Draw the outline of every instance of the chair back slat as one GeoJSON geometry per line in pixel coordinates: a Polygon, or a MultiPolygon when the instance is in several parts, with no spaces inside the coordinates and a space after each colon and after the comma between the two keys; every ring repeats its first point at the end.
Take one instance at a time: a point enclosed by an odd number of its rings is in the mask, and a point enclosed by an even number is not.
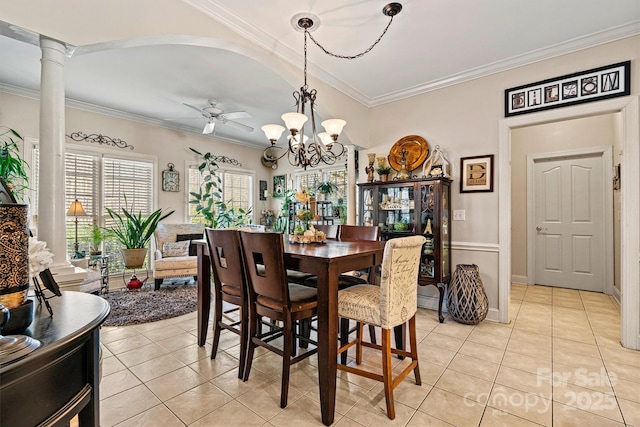
{"type": "Polygon", "coordinates": [[[317,224],[319,225],[314,225],[314,228],[325,233],[327,239],[338,239],[339,227],[338,225],[330,224],[317,224]]]}
{"type": "Polygon", "coordinates": [[[253,300],[259,296],[266,297],[281,305],[289,305],[289,290],[284,261],[284,254],[283,235],[279,233],[259,233],[240,231],[245,269],[248,279],[250,295],[253,300]]]}
{"type": "Polygon", "coordinates": [[[242,254],[239,232],[235,230],[223,229],[218,230],[207,228],[205,231],[207,239],[212,267],[214,276],[214,281],[219,281],[221,284],[239,287],[244,294],[245,290],[245,281],[242,254]]]}
{"type": "Polygon", "coordinates": [[[380,304],[381,326],[387,329],[403,324],[414,315],[417,309],[417,296],[418,276],[422,247],[426,239],[422,236],[407,237],[392,239],[386,242],[383,257],[380,290],[380,304]]]}
{"type": "Polygon", "coordinates": [[[377,226],[362,226],[344,225],[339,226],[339,240],[346,241],[375,241],[380,239],[380,228],[377,226]]]}

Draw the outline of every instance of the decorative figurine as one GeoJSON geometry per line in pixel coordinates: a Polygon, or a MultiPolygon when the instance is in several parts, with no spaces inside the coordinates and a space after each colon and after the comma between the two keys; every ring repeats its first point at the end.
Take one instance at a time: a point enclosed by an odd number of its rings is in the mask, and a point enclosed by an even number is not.
{"type": "Polygon", "coordinates": [[[403,180],[408,179],[411,177],[409,172],[406,168],[406,157],[407,151],[404,147],[401,152],[402,156],[401,161],[401,168],[396,175],[395,180],[403,180]]]}
{"type": "Polygon", "coordinates": [[[375,159],[376,154],[374,153],[369,153],[368,156],[369,164],[365,169],[366,174],[367,172],[367,181],[369,182],[373,182],[374,180],[374,173],[375,169],[373,166],[375,159]]]}

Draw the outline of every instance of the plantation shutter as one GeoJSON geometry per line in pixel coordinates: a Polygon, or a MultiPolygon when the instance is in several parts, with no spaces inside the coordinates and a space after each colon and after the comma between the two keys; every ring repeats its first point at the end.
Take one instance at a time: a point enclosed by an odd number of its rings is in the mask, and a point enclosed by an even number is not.
{"type": "MultiPolygon", "coordinates": [[[[67,210],[76,198],[83,206],[86,216],[78,216],[78,238],[80,250],[88,252],[92,224],[99,224],[99,202],[98,179],[99,158],[95,155],[67,152],[65,156],[65,206],[67,210]]],[[[75,231],[75,216],[66,216],[67,253],[74,256],[75,231]]]]}

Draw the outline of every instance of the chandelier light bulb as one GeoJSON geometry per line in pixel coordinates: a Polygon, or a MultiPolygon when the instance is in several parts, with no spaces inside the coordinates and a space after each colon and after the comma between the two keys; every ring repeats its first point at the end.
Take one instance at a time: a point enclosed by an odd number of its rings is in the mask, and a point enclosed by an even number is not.
{"type": "Polygon", "coordinates": [[[297,132],[301,129],[304,124],[308,119],[306,115],[299,113],[284,113],[281,117],[285,123],[287,128],[291,131],[297,132]]]}
{"type": "Polygon", "coordinates": [[[268,140],[274,144],[281,136],[285,129],[283,126],[274,124],[263,125],[261,128],[264,132],[268,140]]]}
{"type": "Polygon", "coordinates": [[[334,142],[330,134],[326,132],[322,132],[317,134],[321,141],[325,146],[330,147],[333,143],[334,142]]]}
{"type": "Polygon", "coordinates": [[[329,119],[322,122],[322,125],[325,129],[328,134],[337,139],[346,123],[346,121],[341,119],[329,119]]]}

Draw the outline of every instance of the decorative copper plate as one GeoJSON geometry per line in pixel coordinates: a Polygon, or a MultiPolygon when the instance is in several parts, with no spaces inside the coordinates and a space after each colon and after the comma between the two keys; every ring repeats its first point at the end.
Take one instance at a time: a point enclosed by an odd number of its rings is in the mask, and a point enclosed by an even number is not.
{"type": "Polygon", "coordinates": [[[391,167],[397,171],[401,169],[402,151],[406,149],[406,169],[410,172],[418,168],[423,164],[429,153],[429,149],[427,141],[423,137],[416,135],[408,135],[397,141],[392,147],[389,153],[388,160],[391,167]]]}

